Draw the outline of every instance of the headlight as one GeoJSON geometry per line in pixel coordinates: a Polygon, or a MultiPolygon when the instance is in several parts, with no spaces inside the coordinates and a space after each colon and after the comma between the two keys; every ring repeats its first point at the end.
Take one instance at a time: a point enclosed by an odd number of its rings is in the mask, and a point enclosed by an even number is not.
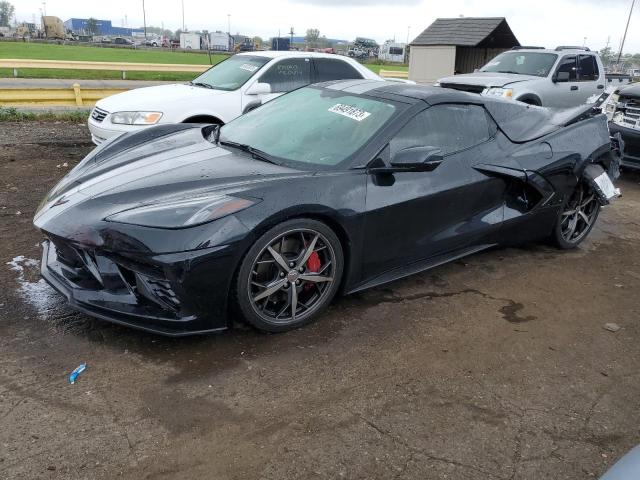
{"type": "Polygon", "coordinates": [[[111,114],[111,123],[115,124],[136,125],[155,125],[162,117],[162,112],[116,112],[111,114]]]}
{"type": "Polygon", "coordinates": [[[441,85],[441,83],[439,82],[435,82],[433,86],[436,87],[440,87],[441,85]]]}
{"type": "Polygon", "coordinates": [[[483,91],[484,95],[497,97],[512,98],[513,96],[513,90],[508,88],[495,87],[491,87],[483,91]]]}
{"type": "Polygon", "coordinates": [[[606,102],[602,106],[602,110],[607,116],[608,120],[612,120],[618,104],[619,100],[619,94],[613,93],[615,94],[610,95],[606,102]]]}
{"type": "Polygon", "coordinates": [[[173,229],[189,227],[205,223],[240,211],[254,204],[258,201],[224,195],[212,195],[204,197],[175,200],[137,207],[111,215],[105,219],[107,221],[151,227],[173,229]]]}
{"type": "Polygon", "coordinates": [[[616,111],[616,112],[612,114],[612,122],[620,125],[624,125],[624,113],[620,111],[616,111]]]}

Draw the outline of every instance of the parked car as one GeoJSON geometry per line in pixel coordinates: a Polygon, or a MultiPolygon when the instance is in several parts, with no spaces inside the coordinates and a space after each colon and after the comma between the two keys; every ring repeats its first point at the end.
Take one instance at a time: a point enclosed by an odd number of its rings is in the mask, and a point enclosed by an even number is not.
{"type": "Polygon", "coordinates": [[[640,169],[640,84],[633,84],[622,88],[615,90],[603,105],[603,110],[607,115],[610,120],[610,129],[613,134],[620,133],[625,145],[622,165],[627,168],[636,169],[640,169]]]}
{"type": "Polygon", "coordinates": [[[42,263],[43,278],[66,296],[73,307],[95,317],[169,335],[222,331],[237,317],[264,331],[278,332],[305,325],[324,310],[337,292],[351,293],[379,285],[494,246],[551,237],[561,249],[575,248],[589,235],[602,206],[618,194],[607,172],[616,172],[619,158],[612,150],[605,116],[586,106],[558,114],[519,103],[431,87],[353,79],[300,88],[224,125],[169,124],[129,133],[104,143],[87,156],[48,194],[35,215],[34,223],[46,237],[42,263]]]}
{"type": "Polygon", "coordinates": [[[333,55],[306,52],[282,52],[267,51],[237,54],[211,68],[187,84],[175,84],[136,89],[112,96],[98,101],[89,118],[88,124],[94,143],[98,144],[111,137],[157,124],[187,122],[224,124],[264,103],[285,93],[311,83],[340,79],[372,79],[383,81],[380,77],[354,60],[333,55]]]}
{"type": "Polygon", "coordinates": [[[603,65],[598,54],[586,48],[574,47],[561,47],[551,50],[535,47],[517,47],[509,51],[500,54],[474,73],[457,75],[443,78],[438,81],[438,85],[470,92],[516,100],[533,105],[557,108],[567,108],[583,104],[594,94],[603,93],[607,82],[603,65]]]}
{"type": "Polygon", "coordinates": [[[112,43],[116,44],[117,45],[132,45],[134,44],[132,40],[125,38],[121,37],[117,37],[113,39],[112,43]]]}

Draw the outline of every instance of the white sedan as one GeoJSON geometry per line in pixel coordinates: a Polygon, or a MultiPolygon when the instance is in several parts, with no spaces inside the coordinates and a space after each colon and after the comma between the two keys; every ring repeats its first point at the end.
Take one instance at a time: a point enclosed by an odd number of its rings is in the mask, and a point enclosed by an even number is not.
{"type": "Polygon", "coordinates": [[[157,124],[190,122],[224,124],[274,98],[305,85],[333,80],[352,79],[384,80],[370,70],[354,60],[347,57],[321,53],[299,52],[264,51],[237,54],[214,66],[187,84],[172,84],[136,89],[108,97],[97,102],[91,113],[88,124],[94,144],[99,144],[111,137],[157,124]]]}

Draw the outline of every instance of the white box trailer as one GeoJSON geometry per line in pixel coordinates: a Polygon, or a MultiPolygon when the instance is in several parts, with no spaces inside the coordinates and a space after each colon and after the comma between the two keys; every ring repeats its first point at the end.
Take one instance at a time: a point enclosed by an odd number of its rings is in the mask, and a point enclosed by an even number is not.
{"type": "Polygon", "coordinates": [[[383,61],[401,63],[405,62],[405,54],[406,44],[402,43],[386,42],[379,50],[378,58],[383,61]]]}
{"type": "Polygon", "coordinates": [[[180,33],[180,49],[187,49],[200,50],[202,49],[201,44],[201,35],[196,33],[180,33]]]}
{"type": "Polygon", "coordinates": [[[209,34],[210,48],[211,50],[220,51],[228,51],[233,50],[233,42],[231,38],[228,34],[224,32],[217,31],[209,34]]]}

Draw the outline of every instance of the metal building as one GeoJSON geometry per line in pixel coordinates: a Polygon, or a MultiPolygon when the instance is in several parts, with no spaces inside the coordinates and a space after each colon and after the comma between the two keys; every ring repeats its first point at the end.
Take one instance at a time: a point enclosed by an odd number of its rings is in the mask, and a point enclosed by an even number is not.
{"type": "MultiPolygon", "coordinates": [[[[97,31],[95,34],[109,36],[124,36],[129,37],[136,33],[144,32],[144,30],[139,28],[118,27],[113,25],[112,24],[111,20],[104,20],[96,19],[95,23],[97,31]]],[[[71,18],[64,22],[64,26],[75,33],[80,34],[90,34],[86,25],[89,23],[89,19],[71,18]]]]}
{"type": "Polygon", "coordinates": [[[508,24],[505,18],[501,17],[484,18],[472,17],[462,17],[458,18],[439,18],[410,43],[409,68],[409,78],[420,83],[433,83],[439,78],[461,73],[469,73],[482,66],[498,54],[520,44],[508,24]]]}

